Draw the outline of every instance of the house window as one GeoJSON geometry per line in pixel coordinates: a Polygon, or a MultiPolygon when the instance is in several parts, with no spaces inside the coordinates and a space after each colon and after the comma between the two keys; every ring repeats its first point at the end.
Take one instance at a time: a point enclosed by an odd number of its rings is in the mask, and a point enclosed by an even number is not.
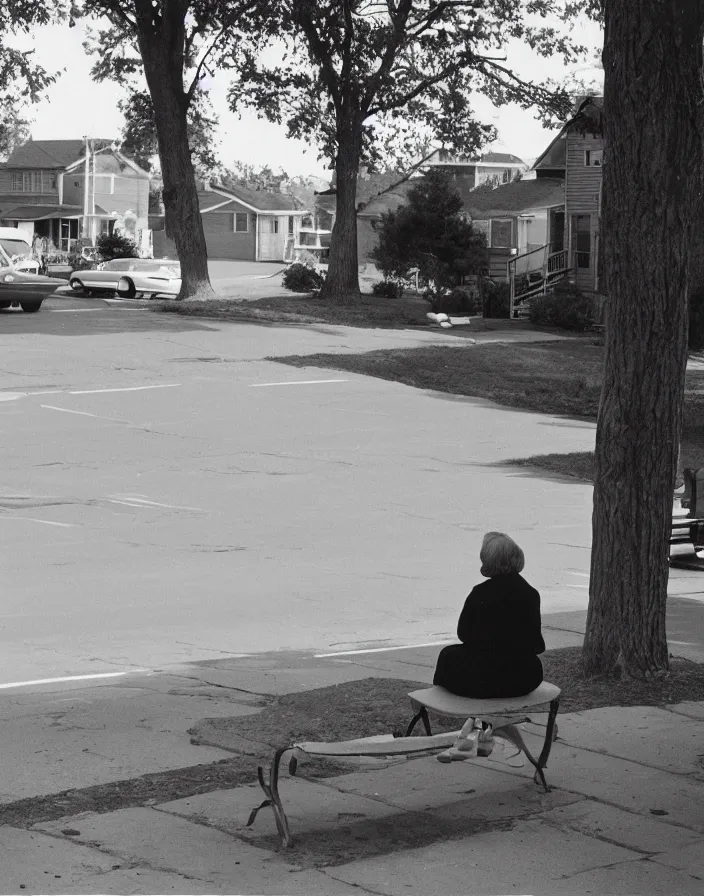
{"type": "Polygon", "coordinates": [[[591,262],[591,215],[574,215],[572,219],[572,239],[574,251],[574,260],[576,268],[581,269],[589,269],[591,262]]]}
{"type": "Polygon", "coordinates": [[[234,218],[234,228],[235,232],[240,232],[245,233],[249,231],[249,217],[248,213],[235,213],[234,218]]]}
{"type": "Polygon", "coordinates": [[[601,167],[603,162],[603,150],[585,150],[584,157],[586,158],[584,163],[586,167],[601,167]]]}
{"type": "Polygon", "coordinates": [[[288,235],[293,237],[294,233],[294,216],[288,216],[288,235]]]}
{"type": "Polygon", "coordinates": [[[493,219],[491,222],[491,248],[511,248],[512,244],[512,222],[510,218],[508,219],[493,219]]]}
{"type": "Polygon", "coordinates": [[[21,174],[17,172],[13,172],[12,177],[12,192],[18,192],[22,190],[22,178],[21,174]]]}
{"type": "Polygon", "coordinates": [[[274,234],[278,234],[279,230],[279,222],[278,218],[273,218],[272,223],[272,231],[274,234]]]}
{"type": "Polygon", "coordinates": [[[57,190],[57,183],[58,185],[57,176],[55,173],[51,173],[48,175],[49,183],[49,190],[53,191],[57,190]]]}

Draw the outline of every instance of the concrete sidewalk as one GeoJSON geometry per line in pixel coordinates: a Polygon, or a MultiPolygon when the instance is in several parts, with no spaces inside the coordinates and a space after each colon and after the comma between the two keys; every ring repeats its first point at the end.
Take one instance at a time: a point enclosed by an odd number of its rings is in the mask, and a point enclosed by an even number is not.
{"type": "MultiPolygon", "coordinates": [[[[251,828],[245,827],[249,812],[263,800],[252,757],[251,783],[230,787],[204,785],[200,794],[179,799],[121,802],[125,782],[109,791],[115,811],[77,813],[34,823],[0,826],[1,893],[65,893],[410,894],[637,894],[701,894],[704,877],[704,702],[652,708],[599,709],[559,716],[559,736],[546,773],[553,790],[546,795],[532,781],[531,767],[511,768],[499,750],[490,758],[443,765],[431,758],[351,761],[348,774],[307,780],[305,763],[295,779],[282,773],[281,791],[295,845],[280,851],[271,810],[264,808],[251,828]]],[[[42,795],[200,763],[205,774],[220,760],[248,750],[223,736],[219,744],[195,745],[187,731],[199,717],[229,717],[260,712],[261,695],[285,694],[370,677],[431,681],[437,646],[327,657],[262,655],[195,664],[103,687],[10,696],[22,731],[0,734],[3,761],[2,804],[24,797],[28,804],[42,795]],[[55,702],[50,731],[41,701],[55,702]]],[[[549,648],[579,645],[583,620],[573,613],[545,617],[544,628],[549,648]]],[[[702,623],[702,603],[673,598],[674,624],[695,632],[702,623]]],[[[524,734],[531,749],[541,743],[543,716],[532,714],[524,734]]]]}

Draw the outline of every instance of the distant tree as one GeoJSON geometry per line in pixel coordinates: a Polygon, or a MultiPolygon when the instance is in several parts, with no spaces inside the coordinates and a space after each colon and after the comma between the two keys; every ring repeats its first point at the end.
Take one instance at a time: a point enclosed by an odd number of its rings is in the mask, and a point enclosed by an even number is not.
{"type": "MultiPolygon", "coordinates": [[[[97,57],[91,73],[96,80],[114,79],[122,84],[143,75],[153,107],[161,169],[166,231],[174,240],[181,264],[182,282],[180,298],[214,298],[208,274],[206,246],[198,200],[198,188],[189,139],[189,109],[196,102],[206,76],[212,76],[215,69],[230,66],[240,35],[240,27],[246,25],[259,34],[252,12],[257,0],[79,0],[75,0],[79,14],[96,19],[99,24],[86,43],[86,49],[97,57]]],[[[256,46],[258,37],[252,36],[249,44],[256,46]]]]}
{"type": "MultiPolygon", "coordinates": [[[[125,124],[122,130],[122,151],[147,171],[154,172],[153,160],[158,154],[158,142],[154,112],[151,96],[147,91],[133,91],[126,100],[119,101],[118,107],[125,117],[125,124]]],[[[187,118],[189,147],[196,176],[201,179],[206,179],[214,173],[218,166],[215,154],[218,119],[213,111],[207,94],[197,91],[189,107],[187,118]]]]}
{"type": "Polygon", "coordinates": [[[231,168],[221,168],[219,172],[219,180],[225,187],[229,184],[244,186],[251,190],[277,193],[282,192],[282,185],[289,183],[289,176],[281,167],[276,174],[269,165],[257,166],[236,160],[231,168]]]}
{"type": "Polygon", "coordinates": [[[381,272],[387,277],[404,278],[410,268],[417,267],[422,278],[434,282],[437,294],[460,285],[464,276],[486,273],[488,265],[488,252],[484,235],[475,229],[463,213],[462,199],[453,184],[451,176],[441,169],[432,169],[408,191],[407,204],[383,214],[379,228],[379,243],[369,254],[381,272]]]}
{"type": "Polygon", "coordinates": [[[553,27],[546,27],[542,18],[562,5],[554,0],[496,0],[492,2],[433,0],[281,0],[277,3],[261,1],[276,17],[286,50],[270,65],[255,51],[248,52],[239,66],[241,76],[229,92],[232,108],[250,104],[272,121],[287,123],[289,135],[315,143],[324,157],[335,162],[337,206],[328,273],[321,295],[334,302],[353,302],[359,299],[356,217],[356,189],[360,163],[406,169],[410,159],[422,156],[421,146],[433,137],[440,145],[472,154],[495,135],[495,128],[476,119],[471,103],[471,93],[481,92],[496,105],[511,102],[546,113],[566,115],[569,108],[567,95],[520,78],[506,65],[502,53],[510,39],[521,38],[540,55],[561,54],[567,61],[575,58],[576,47],[553,27]]]}
{"type": "Polygon", "coordinates": [[[18,111],[11,107],[6,110],[2,121],[0,121],[0,161],[6,161],[14,149],[19,145],[27,141],[30,135],[30,122],[18,111]]]}

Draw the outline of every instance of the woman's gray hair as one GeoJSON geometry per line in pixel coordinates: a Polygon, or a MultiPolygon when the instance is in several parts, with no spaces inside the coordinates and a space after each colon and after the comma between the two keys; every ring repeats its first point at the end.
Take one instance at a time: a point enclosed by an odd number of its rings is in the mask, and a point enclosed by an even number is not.
{"type": "Polygon", "coordinates": [[[481,574],[487,577],[491,577],[504,574],[519,573],[523,570],[525,563],[524,553],[514,540],[504,533],[498,532],[489,532],[485,534],[480,552],[481,568],[481,574]]]}

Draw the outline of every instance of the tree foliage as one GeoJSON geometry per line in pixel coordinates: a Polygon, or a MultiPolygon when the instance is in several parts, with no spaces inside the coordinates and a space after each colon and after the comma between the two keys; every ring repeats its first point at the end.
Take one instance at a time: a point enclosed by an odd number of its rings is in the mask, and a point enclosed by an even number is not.
{"type": "Polygon", "coordinates": [[[281,167],[277,174],[267,165],[259,166],[235,160],[231,168],[221,167],[218,173],[219,180],[225,186],[232,185],[245,187],[251,190],[258,191],[278,193],[282,192],[282,188],[290,182],[289,176],[281,167]]]}
{"type": "Polygon", "coordinates": [[[582,49],[574,46],[568,37],[542,21],[548,14],[565,10],[557,0],[456,0],[282,0],[275,6],[284,52],[269,64],[256,52],[244,49],[240,57],[240,76],[228,95],[233,109],[247,103],[272,121],[286,123],[289,135],[315,143],[323,157],[335,161],[337,176],[337,217],[332,239],[329,271],[323,295],[343,301],[358,298],[355,210],[355,189],[359,165],[405,167],[420,156],[431,138],[439,145],[471,154],[495,136],[494,128],[475,117],[471,96],[481,92],[497,105],[513,102],[544,114],[566,114],[570,104],[566,94],[518,77],[505,63],[504,51],[509,41],[520,38],[541,55],[559,54],[571,62],[582,49]]]}
{"type": "MultiPolygon", "coordinates": [[[[125,118],[125,124],[122,130],[122,151],[150,173],[156,173],[153,163],[154,157],[158,155],[158,143],[152,98],[146,90],[136,90],[119,103],[119,108],[125,118]]],[[[207,94],[198,90],[188,108],[188,136],[190,152],[196,174],[201,179],[207,178],[217,170],[218,162],[215,153],[217,142],[215,137],[218,121],[212,108],[207,94]]]]}
{"type": "Polygon", "coordinates": [[[452,177],[440,169],[432,169],[408,191],[407,204],[383,214],[379,228],[379,243],[370,254],[379,269],[386,277],[405,278],[410,268],[417,267],[421,278],[434,283],[437,291],[443,291],[460,285],[464,276],[486,273],[488,266],[488,251],[484,235],[475,230],[464,214],[462,199],[453,184],[452,177]]]}
{"type": "Polygon", "coordinates": [[[0,0],[0,100],[3,112],[3,122],[0,126],[0,153],[6,152],[14,137],[18,123],[24,128],[28,123],[22,117],[22,109],[29,103],[37,101],[45,88],[56,80],[57,74],[48,71],[38,62],[34,49],[22,49],[21,45],[32,33],[35,28],[70,18],[71,6],[67,0],[0,0]]]}
{"type": "Polygon", "coordinates": [[[11,106],[5,112],[3,119],[0,123],[0,160],[5,161],[10,155],[15,148],[25,142],[29,138],[30,132],[30,123],[26,116],[11,106]]]}

